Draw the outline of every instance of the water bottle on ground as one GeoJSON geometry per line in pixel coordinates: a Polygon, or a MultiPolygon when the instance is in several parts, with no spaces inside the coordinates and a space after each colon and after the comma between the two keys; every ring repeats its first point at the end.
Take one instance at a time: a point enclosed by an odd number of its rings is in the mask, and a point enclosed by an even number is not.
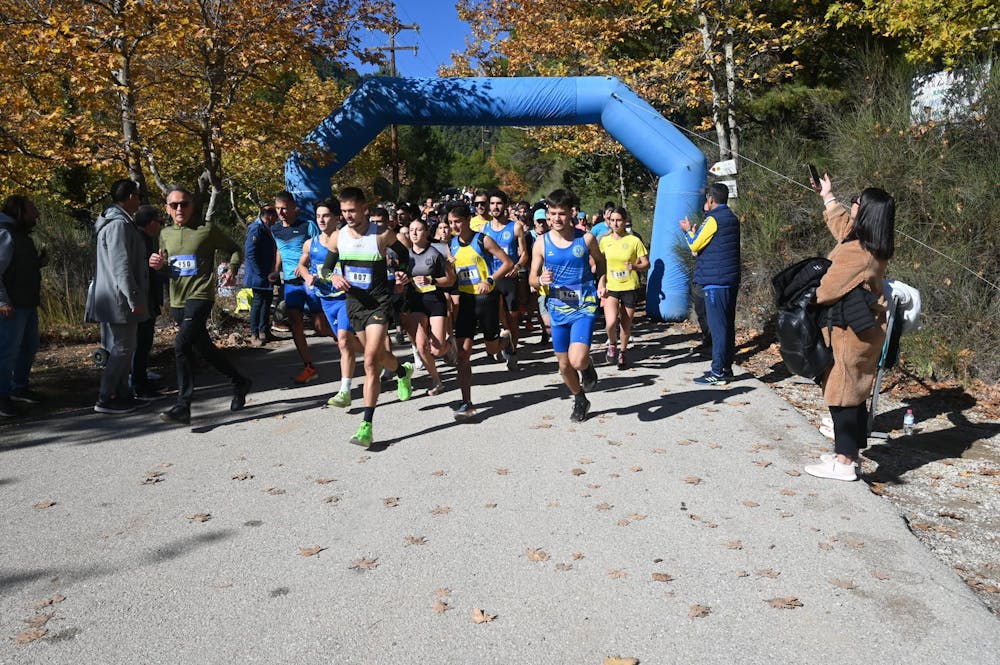
{"type": "Polygon", "coordinates": [[[903,419],[903,428],[904,434],[908,436],[913,434],[914,430],[915,420],[914,415],[912,409],[907,409],[903,419]]]}

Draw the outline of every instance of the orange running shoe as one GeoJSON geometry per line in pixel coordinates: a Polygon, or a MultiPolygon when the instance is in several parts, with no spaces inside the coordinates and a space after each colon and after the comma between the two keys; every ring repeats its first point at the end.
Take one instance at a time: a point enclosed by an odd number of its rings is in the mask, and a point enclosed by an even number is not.
{"type": "Polygon", "coordinates": [[[318,378],[318,371],[311,365],[306,365],[300,373],[294,378],[294,384],[303,385],[317,378],[318,378]]]}

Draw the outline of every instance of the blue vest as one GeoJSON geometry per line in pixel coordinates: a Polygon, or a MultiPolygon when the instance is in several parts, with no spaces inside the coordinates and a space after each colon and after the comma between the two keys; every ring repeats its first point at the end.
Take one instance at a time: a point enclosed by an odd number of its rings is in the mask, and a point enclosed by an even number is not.
{"type": "Polygon", "coordinates": [[[740,230],[739,220],[727,205],[720,205],[707,214],[716,220],[717,230],[709,242],[697,256],[693,282],[702,286],[725,286],[734,287],[739,285],[741,278],[740,230]]]}

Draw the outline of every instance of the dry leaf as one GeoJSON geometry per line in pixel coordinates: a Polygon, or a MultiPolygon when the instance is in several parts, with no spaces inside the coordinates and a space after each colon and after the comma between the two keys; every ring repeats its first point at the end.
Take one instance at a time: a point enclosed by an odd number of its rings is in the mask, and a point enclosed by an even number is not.
{"type": "Polygon", "coordinates": [[[433,610],[438,613],[443,613],[453,608],[446,602],[439,598],[434,601],[432,606],[433,610]]]}
{"type": "Polygon", "coordinates": [[[496,617],[496,615],[488,614],[481,609],[477,608],[473,612],[473,622],[477,624],[488,623],[493,621],[496,617]]]}
{"type": "Polygon", "coordinates": [[[310,557],[316,555],[327,548],[319,546],[313,546],[304,548],[299,546],[299,555],[305,557],[310,557]]]}
{"type": "Polygon", "coordinates": [[[531,561],[542,562],[549,560],[550,557],[548,553],[540,549],[529,548],[525,551],[528,557],[531,561]]]}
{"type": "Polygon", "coordinates": [[[956,513],[948,511],[939,511],[936,516],[949,518],[955,520],[964,521],[964,517],[956,513]]]}
{"type": "Polygon", "coordinates": [[[17,645],[26,644],[37,640],[45,636],[49,632],[43,628],[33,628],[20,633],[13,638],[13,643],[17,645]]]}
{"type": "Polygon", "coordinates": [[[770,568],[754,571],[756,575],[773,579],[778,577],[781,573],[770,568]]]}
{"type": "Polygon", "coordinates": [[[666,573],[661,573],[655,572],[651,574],[652,581],[661,582],[670,582],[675,579],[670,575],[666,573]]]}
{"type": "Polygon", "coordinates": [[[735,541],[730,541],[725,544],[726,548],[734,550],[743,550],[743,544],[741,540],[733,540],[735,541]]]}
{"type": "Polygon", "coordinates": [[[505,476],[510,474],[510,470],[506,468],[497,468],[496,471],[497,475],[501,475],[505,476]]]}
{"type": "Polygon", "coordinates": [[[804,606],[796,597],[781,597],[779,598],[768,599],[767,601],[773,608],[784,609],[792,609],[804,606]]]}
{"type": "Polygon", "coordinates": [[[348,568],[360,571],[372,570],[379,567],[378,558],[371,558],[363,557],[354,561],[350,567],[348,568]]]}
{"type": "Polygon", "coordinates": [[[555,565],[555,569],[559,571],[567,571],[573,568],[572,564],[564,563],[559,563],[555,565]]]}
{"type": "Polygon", "coordinates": [[[666,454],[667,450],[663,448],[656,448],[652,451],[656,454],[666,454]]]}
{"type": "Polygon", "coordinates": [[[329,484],[333,482],[336,482],[336,479],[332,478],[320,478],[315,480],[315,483],[318,484],[322,485],[329,484]]]}
{"type": "Polygon", "coordinates": [[[211,519],[211,513],[197,513],[195,514],[189,515],[185,518],[192,521],[200,522],[204,523],[211,519]]]}
{"type": "Polygon", "coordinates": [[[762,468],[766,468],[772,465],[772,462],[764,460],[754,460],[754,464],[762,468]]]}
{"type": "Polygon", "coordinates": [[[606,502],[602,502],[594,507],[599,511],[608,511],[612,509],[613,505],[606,502]]]}
{"type": "Polygon", "coordinates": [[[695,604],[690,607],[689,614],[689,618],[703,618],[708,616],[711,611],[711,607],[705,606],[699,604],[695,604]]]}
{"type": "Polygon", "coordinates": [[[874,570],[871,574],[876,579],[882,581],[890,579],[888,574],[883,571],[878,570],[874,570]]]}
{"type": "Polygon", "coordinates": [[[561,504],[557,501],[551,501],[548,503],[548,507],[552,507],[552,508],[561,506],[559,505],[561,504]]]}
{"type": "Polygon", "coordinates": [[[529,426],[532,429],[548,429],[553,427],[554,426],[550,423],[540,423],[529,426]]]}
{"type": "Polygon", "coordinates": [[[363,464],[370,460],[372,456],[368,455],[364,455],[357,460],[357,464],[363,464]]]}
{"type": "Polygon", "coordinates": [[[748,577],[749,575],[748,571],[743,570],[739,570],[734,574],[738,577],[748,577]]]}
{"type": "Polygon", "coordinates": [[[848,590],[852,590],[857,588],[857,585],[853,582],[849,580],[846,580],[835,578],[829,580],[830,584],[843,589],[848,590]]]}
{"type": "Polygon", "coordinates": [[[602,486],[601,485],[596,483],[589,483],[585,486],[589,489],[598,489],[602,486]]]}
{"type": "Polygon", "coordinates": [[[688,476],[682,479],[687,484],[693,485],[697,485],[701,482],[701,478],[694,476],[688,476]]]}
{"type": "Polygon", "coordinates": [[[33,608],[37,610],[45,607],[60,603],[66,600],[66,597],[58,593],[34,604],[33,608]]]}
{"type": "Polygon", "coordinates": [[[38,509],[46,509],[57,505],[55,501],[47,500],[42,502],[34,504],[32,507],[38,509]]]}
{"type": "Polygon", "coordinates": [[[266,486],[262,491],[267,494],[275,496],[278,495],[282,495],[287,492],[283,489],[278,488],[271,486],[266,486]]]}
{"type": "Polygon", "coordinates": [[[427,543],[427,539],[422,536],[417,536],[411,535],[406,537],[406,546],[415,545],[423,545],[427,543]]]}
{"type": "Polygon", "coordinates": [[[622,477],[619,475],[621,474],[613,473],[608,475],[610,476],[609,477],[614,479],[622,477]]]}
{"type": "Polygon", "coordinates": [[[628,573],[626,571],[619,569],[614,569],[607,572],[610,579],[623,579],[628,577],[628,573]]]}
{"type": "Polygon", "coordinates": [[[743,501],[742,504],[747,507],[753,508],[759,506],[759,504],[753,501],[743,501]]]}
{"type": "Polygon", "coordinates": [[[148,471],[146,477],[141,484],[145,485],[154,484],[165,481],[165,473],[161,471],[148,471]]]}
{"type": "Polygon", "coordinates": [[[334,504],[339,502],[340,501],[340,497],[336,495],[330,495],[332,496],[325,497],[323,500],[324,503],[332,503],[334,504]]]}
{"type": "Polygon", "coordinates": [[[617,525],[620,526],[627,526],[631,523],[630,522],[627,518],[622,518],[617,521],[617,525]]]}
{"type": "Polygon", "coordinates": [[[583,457],[578,460],[578,463],[584,465],[588,465],[593,463],[593,460],[589,458],[583,457]]]}
{"type": "MultiPolygon", "coordinates": [[[[756,453],[757,452],[764,451],[773,450],[773,446],[768,444],[759,443],[751,446],[752,447],[748,451],[756,453]]],[[[780,437],[776,437],[775,440],[780,440],[780,437]]]]}
{"type": "Polygon", "coordinates": [[[47,613],[38,614],[28,619],[23,620],[30,628],[41,628],[50,620],[55,617],[55,612],[47,613]]]}
{"type": "Polygon", "coordinates": [[[572,560],[580,560],[586,557],[583,553],[574,553],[570,556],[572,560]]]}
{"type": "Polygon", "coordinates": [[[784,518],[786,518],[794,516],[794,514],[786,511],[783,511],[779,512],[779,517],[784,518]]]}
{"type": "Polygon", "coordinates": [[[492,509],[497,507],[497,504],[495,503],[488,503],[483,506],[486,508],[492,509]]]}
{"type": "Polygon", "coordinates": [[[978,471],[979,474],[985,476],[995,476],[1000,475],[1000,469],[997,469],[985,467],[980,467],[978,471]]]}
{"type": "Polygon", "coordinates": [[[640,661],[636,658],[616,656],[609,656],[604,659],[603,665],[639,665],[640,661]]]}
{"type": "Polygon", "coordinates": [[[580,468],[574,468],[571,470],[571,474],[575,476],[578,476],[586,474],[586,471],[580,468]]]}
{"type": "Polygon", "coordinates": [[[872,482],[869,486],[869,490],[873,493],[880,496],[884,495],[886,491],[886,483],[882,482],[872,482]]]}
{"type": "Polygon", "coordinates": [[[443,597],[450,596],[452,592],[450,588],[443,587],[436,590],[435,593],[436,596],[443,597]]]}
{"type": "Polygon", "coordinates": [[[780,494],[784,496],[796,496],[797,493],[793,490],[789,489],[782,489],[781,491],[780,489],[780,494]]]}
{"type": "Polygon", "coordinates": [[[442,477],[448,474],[443,470],[437,470],[433,472],[432,471],[431,475],[437,477],[442,477]]]}
{"type": "Polygon", "coordinates": [[[647,517],[648,516],[644,514],[634,513],[630,515],[629,514],[629,518],[634,521],[641,521],[646,519],[647,517]]]}
{"type": "Polygon", "coordinates": [[[795,477],[801,476],[801,472],[797,470],[791,469],[793,470],[789,470],[785,471],[786,474],[790,476],[795,477]]]}
{"type": "Polygon", "coordinates": [[[245,472],[238,474],[232,476],[232,480],[243,481],[253,479],[254,475],[250,473],[245,472]]]}
{"type": "Polygon", "coordinates": [[[450,513],[452,509],[447,506],[438,506],[432,509],[431,513],[435,515],[442,515],[450,513]]]}
{"type": "Polygon", "coordinates": [[[400,499],[399,497],[389,497],[383,499],[384,508],[385,507],[389,508],[398,507],[400,499]]]}
{"type": "Polygon", "coordinates": [[[833,547],[831,543],[825,542],[820,542],[819,544],[819,548],[827,551],[832,550],[833,547]]]}
{"type": "Polygon", "coordinates": [[[640,472],[644,469],[642,467],[637,465],[630,468],[630,471],[635,472],[640,472]]]}

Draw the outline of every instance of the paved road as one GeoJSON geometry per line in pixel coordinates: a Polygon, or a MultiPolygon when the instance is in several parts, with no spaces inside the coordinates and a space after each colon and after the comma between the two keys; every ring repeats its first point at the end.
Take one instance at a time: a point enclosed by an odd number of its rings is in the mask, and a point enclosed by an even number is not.
{"type": "MultiPolygon", "coordinates": [[[[859,483],[836,483],[798,474],[803,465],[827,446],[814,427],[759,382],[746,375],[726,389],[697,387],[689,381],[706,367],[684,355],[688,337],[666,331],[638,339],[635,367],[623,372],[603,367],[588,422],[569,423],[570,404],[548,351],[528,352],[515,379],[499,365],[476,365],[474,398],[484,415],[478,423],[455,425],[448,406],[458,398],[452,371],[445,374],[449,392],[400,404],[391,388],[376,413],[375,436],[383,448],[369,452],[346,443],[360,421],[360,390],[350,413],[321,407],[335,383],[289,389],[294,350],[246,350],[240,357],[257,384],[246,412],[230,414],[224,385],[201,390],[191,428],[167,428],[151,413],[114,418],[81,411],[0,430],[0,636],[0,663],[336,663],[340,664],[505,663],[599,664],[612,654],[637,658],[643,663],[939,662],[998,663],[1000,625],[963,584],[913,537],[891,505],[859,483]],[[37,641],[14,645],[31,617],[54,612],[37,641]],[[476,609],[496,618],[475,624],[476,609]]],[[[315,344],[323,378],[337,376],[332,343],[315,344]]]]}

